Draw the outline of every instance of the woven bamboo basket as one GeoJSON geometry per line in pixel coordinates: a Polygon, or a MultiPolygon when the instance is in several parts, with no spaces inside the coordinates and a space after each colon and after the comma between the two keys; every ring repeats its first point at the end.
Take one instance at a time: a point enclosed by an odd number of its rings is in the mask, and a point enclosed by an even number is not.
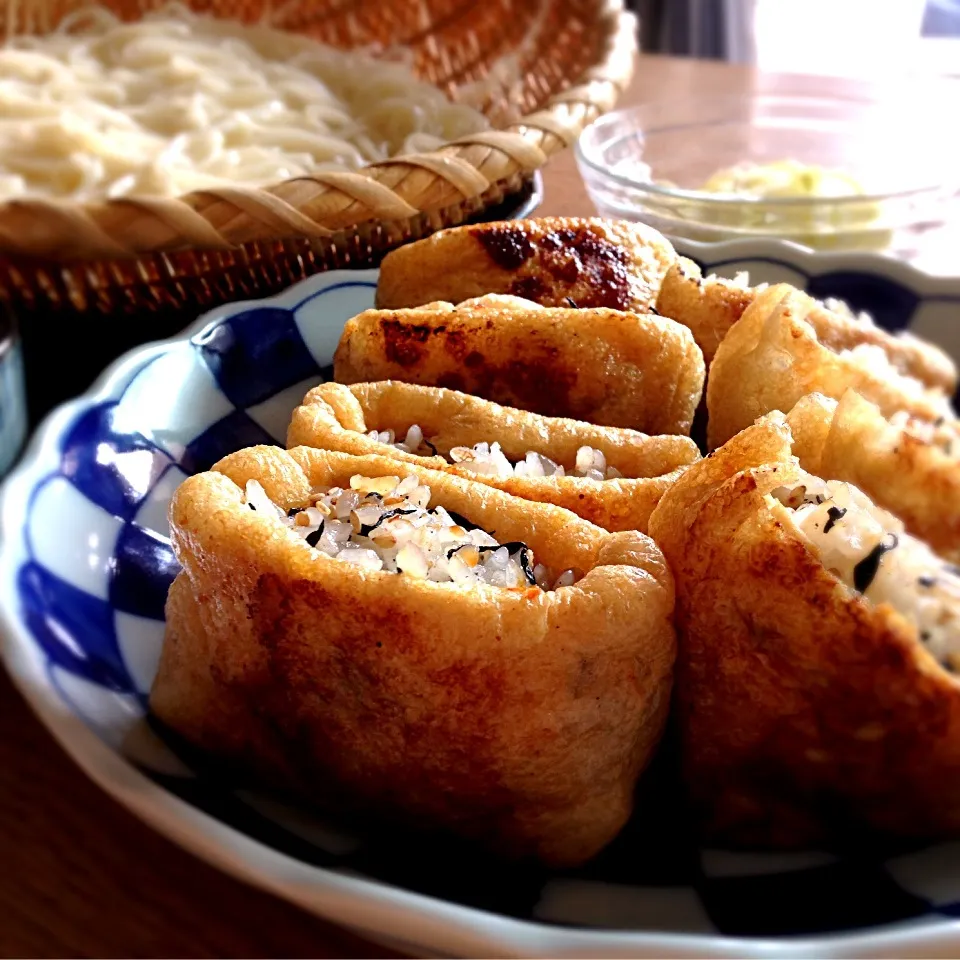
{"type": "MultiPolygon", "coordinates": [[[[520,67],[509,89],[491,88],[483,108],[492,129],[451,142],[430,153],[403,156],[350,172],[325,173],[258,188],[240,186],[196,192],[176,198],[131,198],[84,204],[35,199],[0,200],[0,303],[18,319],[24,343],[32,422],[57,400],[84,389],[100,366],[134,344],[174,334],[200,312],[231,300],[269,295],[306,276],[330,268],[375,266],[388,250],[447,226],[485,218],[498,207],[508,208],[550,156],[570,145],[585,126],[611,107],[631,77],[637,25],[620,0],[301,0],[277,5],[267,18],[272,26],[295,31],[340,48],[406,46],[412,53],[415,72],[456,99],[458,89],[484,78],[509,54],[520,67]]],[[[3,33],[43,34],[85,0],[8,0],[3,33]]],[[[251,22],[264,19],[266,0],[187,0],[192,9],[251,22]]],[[[163,0],[102,0],[123,19],[134,19],[163,0]]]]}

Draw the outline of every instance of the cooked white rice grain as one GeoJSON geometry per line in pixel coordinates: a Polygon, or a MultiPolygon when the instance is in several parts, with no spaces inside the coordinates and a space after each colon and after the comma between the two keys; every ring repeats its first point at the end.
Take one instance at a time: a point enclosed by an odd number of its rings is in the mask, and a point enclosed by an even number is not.
{"type": "Polygon", "coordinates": [[[276,516],[286,519],[286,513],[270,500],[260,483],[254,480],[248,480],[245,486],[245,502],[250,508],[267,516],[276,516]]]}
{"type": "Polygon", "coordinates": [[[862,324],[871,326],[875,325],[873,318],[868,312],[864,311],[855,312],[846,302],[837,298],[829,297],[821,301],[817,301],[824,307],[834,313],[862,324]]]}

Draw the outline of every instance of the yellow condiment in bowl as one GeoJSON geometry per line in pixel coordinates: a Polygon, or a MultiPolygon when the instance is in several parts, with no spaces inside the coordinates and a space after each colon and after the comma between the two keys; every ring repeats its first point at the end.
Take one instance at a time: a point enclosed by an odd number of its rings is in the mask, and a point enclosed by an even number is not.
{"type": "Polygon", "coordinates": [[[763,164],[744,162],[715,171],[699,188],[701,192],[729,198],[753,201],[726,212],[726,219],[733,225],[744,227],[763,226],[770,221],[771,207],[762,202],[768,200],[801,199],[809,200],[865,197],[862,202],[839,205],[801,205],[786,208],[777,205],[777,217],[788,230],[790,238],[815,248],[835,246],[835,235],[852,229],[860,233],[856,246],[866,248],[882,248],[890,242],[891,230],[868,228],[881,220],[881,203],[867,198],[867,192],[857,179],[844,171],[801,162],[792,158],[763,164]]]}
{"type": "Polygon", "coordinates": [[[897,250],[910,248],[918,232],[940,226],[955,208],[950,199],[960,195],[960,144],[947,124],[930,125],[907,97],[889,102],[855,101],[804,96],[758,94],[754,96],[659,101],[607,114],[581,134],[575,154],[588,192],[601,215],[646,222],[671,237],[710,242],[744,238],[784,240],[823,250],[897,250]]]}

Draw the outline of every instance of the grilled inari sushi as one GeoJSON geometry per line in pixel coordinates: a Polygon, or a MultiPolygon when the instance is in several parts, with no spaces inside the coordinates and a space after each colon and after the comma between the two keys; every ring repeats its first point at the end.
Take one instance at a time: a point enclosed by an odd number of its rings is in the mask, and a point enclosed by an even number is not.
{"type": "Polygon", "coordinates": [[[755,293],[753,289],[735,280],[712,276],[704,279],[698,266],[690,260],[680,257],[667,271],[662,281],[655,304],[658,313],[676,320],[690,329],[709,366],[721,341],[754,299],[755,293]]]}
{"type": "Polygon", "coordinates": [[[846,481],[862,489],[876,504],[897,515],[904,523],[908,531],[926,541],[937,553],[955,562],[960,559],[960,444],[953,429],[908,417],[904,412],[885,419],[877,406],[848,390],[839,401],[815,394],[802,398],[787,416],[793,437],[793,451],[803,469],[822,477],[846,481]]]}
{"type": "Polygon", "coordinates": [[[679,474],[680,469],[700,457],[694,442],[684,436],[649,436],[629,430],[597,426],[573,420],[544,417],[454,391],[390,381],[347,385],[325,383],[312,390],[293,414],[287,437],[288,447],[303,445],[359,455],[372,454],[396,458],[425,468],[442,470],[493,486],[525,499],[561,505],[607,530],[645,530],[650,512],[679,474]]]}
{"type": "MultiPolygon", "coordinates": [[[[905,332],[894,335],[877,326],[865,315],[854,315],[845,304],[838,300],[817,301],[804,295],[803,317],[813,329],[819,342],[834,352],[872,346],[882,349],[893,368],[900,373],[918,380],[928,387],[953,393],[957,385],[957,370],[950,358],[938,348],[905,332]]],[[[689,326],[709,365],[727,333],[759,295],[769,288],[765,283],[752,288],[744,283],[746,274],[733,280],[712,276],[704,279],[697,265],[681,257],[665,274],[656,303],[657,312],[689,326]]]]}
{"type": "Polygon", "coordinates": [[[960,833],[960,686],[954,672],[960,664],[960,573],[903,530],[903,525],[850,484],[822,480],[800,469],[791,453],[791,432],[781,413],[767,416],[688,469],[655,509],[649,526],[671,565],[676,581],[678,638],[677,709],[684,774],[695,810],[712,839],[739,845],[797,845],[820,842],[859,828],[918,838],[960,833]]]}
{"type": "Polygon", "coordinates": [[[515,295],[548,306],[568,306],[571,299],[580,307],[603,307],[640,312],[649,312],[666,269],[677,259],[672,246],[661,234],[644,224],[597,219],[547,218],[471,225],[442,230],[422,240],[398,248],[387,255],[381,265],[376,298],[378,308],[395,309],[442,301],[456,303],[491,293],[515,295]]]}
{"type": "Polygon", "coordinates": [[[418,827],[449,830],[511,857],[533,856],[557,865],[584,862],[616,835],[630,814],[635,782],[660,737],[668,707],[675,651],[672,578],[656,545],[641,533],[608,533],[560,508],[525,501],[489,487],[383,458],[357,457],[305,448],[258,447],[239,452],[181,484],[170,506],[172,541],[182,566],[167,603],[167,632],[150,705],[157,716],[193,745],[271,784],[328,807],[370,812],[418,827]]]}
{"type": "Polygon", "coordinates": [[[848,348],[821,337],[809,315],[816,302],[788,285],[777,285],[762,291],[724,338],[710,367],[707,395],[709,447],[716,447],[766,413],[774,410],[787,411],[805,394],[817,392],[836,399],[852,388],[880,408],[885,417],[902,412],[917,420],[954,424],[955,415],[944,392],[899,371],[882,345],[864,342],[848,348]]]}
{"type": "Polygon", "coordinates": [[[335,380],[346,384],[390,379],[452,389],[547,416],[566,417],[607,426],[627,427],[653,434],[688,434],[703,387],[704,360],[688,329],[672,321],[653,316],[602,309],[545,308],[513,296],[490,295],[456,305],[435,302],[419,308],[394,311],[368,310],[348,321],[334,357],[335,380]]]}

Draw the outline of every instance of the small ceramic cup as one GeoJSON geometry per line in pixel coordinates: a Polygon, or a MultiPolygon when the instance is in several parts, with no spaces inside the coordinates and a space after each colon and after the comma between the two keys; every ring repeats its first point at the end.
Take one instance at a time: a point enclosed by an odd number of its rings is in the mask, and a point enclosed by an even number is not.
{"type": "Polygon", "coordinates": [[[0,305],[0,476],[5,475],[19,455],[27,432],[27,417],[23,365],[20,341],[15,322],[11,314],[0,305]]]}

